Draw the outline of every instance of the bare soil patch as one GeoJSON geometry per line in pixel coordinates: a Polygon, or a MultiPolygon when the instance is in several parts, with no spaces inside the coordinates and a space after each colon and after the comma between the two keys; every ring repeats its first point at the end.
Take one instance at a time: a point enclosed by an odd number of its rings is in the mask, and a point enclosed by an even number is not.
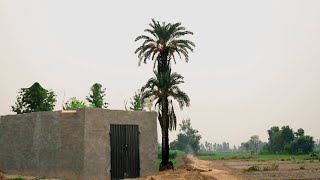
{"type": "Polygon", "coordinates": [[[320,162],[317,160],[312,161],[308,160],[299,160],[295,159],[285,160],[272,160],[246,159],[210,160],[200,160],[196,157],[192,156],[186,156],[179,160],[184,162],[173,171],[169,171],[161,172],[160,171],[158,175],[145,178],[141,178],[144,180],[163,180],[168,179],[191,180],[191,179],[198,180],[203,179],[232,180],[236,179],[253,180],[264,180],[279,179],[283,180],[294,179],[310,179],[315,180],[320,179],[320,162]],[[249,168],[253,166],[259,167],[259,171],[248,171],[248,167],[249,168]]]}
{"type": "MultiPolygon", "coordinates": [[[[265,180],[274,179],[315,179],[313,180],[320,179],[320,164],[319,160],[297,160],[293,159],[287,160],[279,160],[239,159],[217,160],[201,160],[194,156],[189,155],[179,158],[180,165],[179,163],[174,170],[169,170],[160,172],[156,175],[143,178],[138,178],[138,180],[166,180],[170,179],[179,180],[246,180],[256,180],[261,179],[265,180]],[[248,171],[248,169],[253,166],[259,167],[257,171],[248,171]],[[269,168],[271,167],[277,167],[275,168],[269,168]]],[[[21,177],[16,175],[7,175],[3,172],[0,171],[0,180],[10,178],[21,177]]],[[[34,177],[22,177],[27,179],[34,179],[34,177]]]]}
{"type": "Polygon", "coordinates": [[[240,173],[243,173],[239,170],[234,170],[230,168],[224,166],[220,163],[216,163],[215,161],[211,161],[201,160],[195,157],[196,156],[187,155],[189,156],[182,157],[180,160],[181,164],[177,166],[175,170],[170,170],[161,172],[160,171],[158,175],[144,178],[140,178],[140,179],[147,180],[165,180],[169,179],[182,180],[236,180],[241,179],[243,178],[236,176],[240,173]]]}
{"type": "Polygon", "coordinates": [[[286,160],[288,161],[272,160],[268,161],[254,160],[245,161],[241,160],[228,160],[224,162],[224,166],[234,169],[242,170],[245,173],[239,174],[239,177],[246,179],[304,179],[320,179],[320,163],[318,160],[313,162],[308,160],[286,160]],[[245,171],[252,166],[256,166],[259,167],[259,171],[245,171]],[[273,166],[277,166],[277,169],[269,170],[273,166]]]}

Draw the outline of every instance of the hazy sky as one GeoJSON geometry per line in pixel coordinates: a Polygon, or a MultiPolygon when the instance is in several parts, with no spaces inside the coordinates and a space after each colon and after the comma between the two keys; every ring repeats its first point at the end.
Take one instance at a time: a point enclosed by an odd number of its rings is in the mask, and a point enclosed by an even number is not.
{"type": "MultiPolygon", "coordinates": [[[[23,87],[30,87],[36,80],[45,88],[54,90],[58,96],[57,109],[61,109],[62,102],[74,96],[84,101],[91,85],[97,81],[107,88],[107,100],[110,104],[110,109],[124,109],[124,99],[130,98],[152,75],[152,61],[138,68],[138,59],[133,51],[140,45],[134,41],[135,37],[141,35],[152,19],[169,22],[180,22],[189,30],[195,32],[194,36],[185,37],[196,43],[195,53],[191,54],[189,63],[179,62],[172,69],[184,75],[186,83],[181,87],[191,97],[191,107],[176,112],[180,123],[183,118],[191,118],[192,126],[199,130],[204,140],[215,142],[227,141],[234,145],[247,140],[255,133],[263,140],[267,140],[267,130],[272,126],[290,125],[293,129],[302,128],[309,134],[320,139],[320,37],[320,1],[241,1],[237,0],[211,1],[162,0],[160,3],[143,0],[129,1],[31,1],[0,0],[0,115],[11,114],[10,106],[14,104],[18,90],[23,87]]],[[[177,132],[171,134],[171,141],[177,132]]]]}

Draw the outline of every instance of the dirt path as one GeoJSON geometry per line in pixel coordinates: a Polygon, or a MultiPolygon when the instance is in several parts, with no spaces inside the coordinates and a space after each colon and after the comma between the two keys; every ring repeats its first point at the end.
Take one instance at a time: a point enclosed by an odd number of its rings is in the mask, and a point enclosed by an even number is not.
{"type": "Polygon", "coordinates": [[[214,162],[210,161],[201,160],[194,156],[190,155],[187,156],[187,157],[190,161],[190,166],[194,168],[194,170],[198,170],[200,173],[206,177],[210,177],[214,178],[218,180],[236,180],[240,179],[233,175],[232,176],[232,171],[222,166],[223,165],[215,164],[214,162]]]}
{"type": "Polygon", "coordinates": [[[170,170],[161,172],[160,171],[158,175],[145,178],[141,178],[147,180],[164,180],[168,179],[181,180],[235,180],[242,179],[235,176],[235,172],[234,172],[230,169],[226,167],[224,167],[222,163],[216,163],[212,161],[209,161],[201,160],[194,156],[190,155],[187,156],[182,158],[183,164],[177,167],[174,171],[170,170]]]}

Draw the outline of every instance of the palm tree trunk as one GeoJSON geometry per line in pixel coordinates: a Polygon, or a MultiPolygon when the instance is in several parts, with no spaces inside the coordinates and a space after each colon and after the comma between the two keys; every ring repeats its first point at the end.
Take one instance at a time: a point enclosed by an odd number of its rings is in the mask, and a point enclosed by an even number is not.
{"type": "MultiPolygon", "coordinates": [[[[169,124],[168,107],[169,109],[168,99],[167,97],[163,97],[161,102],[162,106],[162,149],[162,163],[161,161],[162,166],[167,166],[169,163],[169,124]]],[[[158,73],[164,75],[164,73],[168,72],[169,68],[170,68],[167,59],[167,53],[165,52],[163,53],[161,53],[160,60],[158,66],[158,73]]]]}
{"type": "Polygon", "coordinates": [[[169,162],[169,136],[168,127],[169,123],[168,114],[168,100],[166,96],[162,101],[162,136],[162,160],[161,164],[164,166],[168,164],[169,162]]]}

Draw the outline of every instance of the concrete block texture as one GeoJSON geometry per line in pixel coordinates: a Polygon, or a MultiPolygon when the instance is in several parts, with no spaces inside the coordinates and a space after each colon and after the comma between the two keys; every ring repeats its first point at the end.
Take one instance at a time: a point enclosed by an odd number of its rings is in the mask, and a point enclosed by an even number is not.
{"type": "Polygon", "coordinates": [[[157,173],[157,121],[155,112],[137,112],[117,110],[111,110],[91,108],[84,108],[71,113],[53,112],[40,112],[17,115],[0,116],[0,169],[10,173],[28,175],[52,177],[66,179],[110,179],[111,160],[110,143],[110,124],[123,124],[138,125],[140,133],[139,139],[140,161],[140,176],[152,175],[157,173]]]}

